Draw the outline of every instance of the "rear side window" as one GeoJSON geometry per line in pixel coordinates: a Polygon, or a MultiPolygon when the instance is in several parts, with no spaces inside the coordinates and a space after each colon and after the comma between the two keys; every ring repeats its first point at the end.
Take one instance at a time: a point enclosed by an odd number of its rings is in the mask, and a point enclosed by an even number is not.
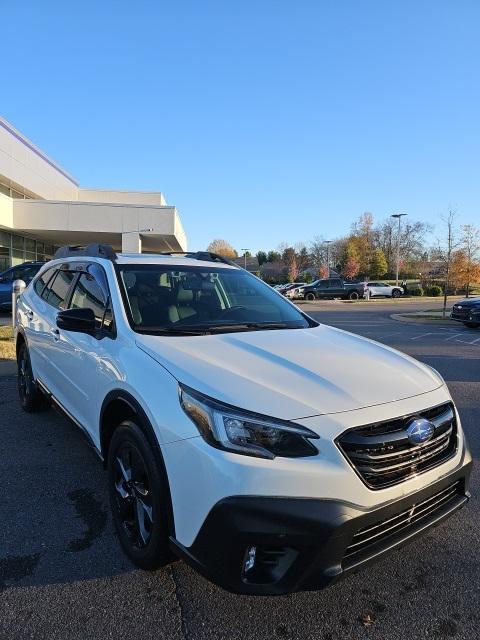
{"type": "Polygon", "coordinates": [[[47,285],[53,274],[55,270],[54,268],[48,269],[42,274],[37,278],[34,284],[34,288],[37,294],[41,295],[45,286],[47,285]]]}
{"type": "Polygon", "coordinates": [[[56,274],[49,284],[44,290],[42,296],[47,302],[56,308],[65,309],[67,297],[69,292],[70,286],[75,276],[74,272],[62,270],[58,270],[56,274]]]}
{"type": "Polygon", "coordinates": [[[329,287],[332,288],[341,288],[342,286],[342,281],[339,279],[333,279],[329,281],[329,287]]]}

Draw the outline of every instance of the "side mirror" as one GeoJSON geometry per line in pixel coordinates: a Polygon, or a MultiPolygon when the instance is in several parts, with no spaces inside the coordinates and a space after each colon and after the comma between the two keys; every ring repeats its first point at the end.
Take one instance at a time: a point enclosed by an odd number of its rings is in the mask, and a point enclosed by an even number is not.
{"type": "Polygon", "coordinates": [[[93,310],[89,308],[83,308],[81,309],[71,309],[60,311],[57,315],[57,328],[69,331],[89,334],[93,334],[96,329],[96,325],[95,316],[93,310]]]}

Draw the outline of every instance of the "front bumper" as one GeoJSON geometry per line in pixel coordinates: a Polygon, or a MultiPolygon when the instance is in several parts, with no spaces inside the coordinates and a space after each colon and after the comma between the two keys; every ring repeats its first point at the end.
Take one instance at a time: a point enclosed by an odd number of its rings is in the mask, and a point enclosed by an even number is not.
{"type": "Polygon", "coordinates": [[[451,312],[450,317],[452,320],[464,323],[464,322],[479,323],[480,325],[480,314],[477,309],[473,309],[465,308],[467,309],[455,311],[455,309],[451,312]]]}
{"type": "Polygon", "coordinates": [[[281,595],[296,591],[320,589],[405,543],[444,520],[466,503],[469,499],[468,486],[471,464],[470,460],[438,481],[408,496],[377,508],[367,509],[341,501],[304,498],[237,496],[221,499],[211,510],[192,545],[188,548],[171,538],[173,550],[210,580],[232,592],[253,595],[281,595]],[[255,561],[252,568],[245,571],[249,558],[255,561]],[[355,542],[371,535],[366,544],[355,542]],[[254,558],[248,552],[255,547],[254,558]]]}

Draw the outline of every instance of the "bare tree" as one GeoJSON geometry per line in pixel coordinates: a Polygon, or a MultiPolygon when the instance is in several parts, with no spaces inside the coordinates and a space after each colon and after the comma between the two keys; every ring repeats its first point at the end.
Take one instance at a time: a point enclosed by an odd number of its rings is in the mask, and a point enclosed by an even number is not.
{"type": "Polygon", "coordinates": [[[450,275],[453,253],[458,244],[455,240],[455,230],[454,226],[455,220],[457,214],[456,210],[450,208],[447,215],[441,217],[446,227],[446,234],[443,246],[440,249],[440,253],[444,266],[444,288],[443,311],[443,318],[446,318],[446,312],[448,293],[448,289],[450,282],[450,275]]]}

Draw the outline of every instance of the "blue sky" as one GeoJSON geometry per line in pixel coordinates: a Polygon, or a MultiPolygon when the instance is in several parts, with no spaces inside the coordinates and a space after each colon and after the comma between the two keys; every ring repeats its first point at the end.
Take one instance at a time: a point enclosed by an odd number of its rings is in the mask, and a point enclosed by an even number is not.
{"type": "Polygon", "coordinates": [[[280,242],[310,241],[315,235],[331,238],[345,233],[354,219],[367,210],[379,219],[397,211],[434,224],[450,205],[458,208],[460,223],[480,223],[480,37],[480,3],[476,0],[395,1],[343,0],[234,0],[62,2],[26,0],[3,5],[2,56],[1,113],[86,186],[162,191],[179,210],[192,248],[204,248],[212,238],[224,237],[238,248],[276,248],[280,242]]]}

